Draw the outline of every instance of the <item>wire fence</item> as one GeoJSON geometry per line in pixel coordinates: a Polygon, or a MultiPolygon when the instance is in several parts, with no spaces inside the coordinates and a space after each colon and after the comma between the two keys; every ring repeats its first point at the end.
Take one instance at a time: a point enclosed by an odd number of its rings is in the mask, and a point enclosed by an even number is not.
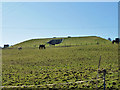
{"type": "MultiPolygon", "coordinates": [[[[79,44],[66,44],[52,45],[46,45],[44,46],[48,48],[53,47],[71,47],[78,46],[82,46],[95,45],[101,45],[98,43],[81,43],[79,44]]],[[[22,47],[22,44],[20,47],[24,48],[29,49],[34,49],[39,48],[39,45],[28,46],[24,46],[22,47]]],[[[18,49],[19,47],[20,46],[12,46],[5,48],[4,47],[1,49],[18,49]]]]}

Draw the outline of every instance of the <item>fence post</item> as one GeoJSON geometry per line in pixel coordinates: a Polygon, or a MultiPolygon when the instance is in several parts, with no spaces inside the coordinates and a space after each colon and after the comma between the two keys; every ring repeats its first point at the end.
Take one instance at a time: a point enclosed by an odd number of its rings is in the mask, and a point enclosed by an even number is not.
{"type": "Polygon", "coordinates": [[[105,80],[106,70],[104,68],[103,73],[104,77],[103,75],[104,82],[104,90],[105,90],[105,80]]]}

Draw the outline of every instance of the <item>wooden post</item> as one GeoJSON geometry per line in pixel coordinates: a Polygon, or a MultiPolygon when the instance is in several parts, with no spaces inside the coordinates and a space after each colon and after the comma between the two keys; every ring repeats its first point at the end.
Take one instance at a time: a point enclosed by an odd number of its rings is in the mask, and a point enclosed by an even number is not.
{"type": "Polygon", "coordinates": [[[101,56],[100,57],[98,66],[98,70],[100,66],[101,56]]]}
{"type": "Polygon", "coordinates": [[[104,82],[104,90],[105,90],[105,80],[106,70],[104,68],[103,72],[103,76],[104,82]]]}

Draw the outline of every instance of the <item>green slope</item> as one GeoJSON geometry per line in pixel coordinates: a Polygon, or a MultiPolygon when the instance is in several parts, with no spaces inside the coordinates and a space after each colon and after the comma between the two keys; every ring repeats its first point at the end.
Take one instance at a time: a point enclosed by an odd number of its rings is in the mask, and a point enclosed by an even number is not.
{"type": "MultiPolygon", "coordinates": [[[[98,88],[103,89],[103,73],[101,73],[100,72],[98,81],[95,79],[97,79],[98,71],[98,66],[101,55],[100,70],[106,69],[107,73],[106,74],[106,89],[115,90],[120,86],[118,76],[118,68],[119,70],[118,63],[118,46],[117,44],[113,44],[109,41],[105,39],[98,37],[93,36],[89,37],[80,37],[64,38],[63,44],[62,42],[59,46],[71,45],[75,45],[76,46],[69,47],[53,47],[48,48],[49,45],[47,45],[47,49],[40,50],[37,48],[33,48],[33,46],[34,45],[44,44],[54,38],[44,39],[34,39],[23,42],[20,43],[13,46],[14,47],[22,46],[23,47],[27,47],[21,50],[16,49],[3,49],[2,52],[2,85],[7,87],[3,89],[5,89],[10,87],[11,86],[15,86],[14,90],[24,88],[24,85],[25,86],[29,87],[25,89],[27,89],[31,87],[33,89],[35,88],[36,90],[38,89],[34,87],[38,87],[41,90],[40,88],[61,88],[65,89],[67,88],[71,90],[71,89],[76,88],[74,89],[79,89],[83,88],[83,90],[85,89],[92,90],[96,88],[96,83],[98,88]],[[80,81],[86,81],[83,83],[75,84],[75,82],[79,82],[80,81]],[[67,83],[67,85],[63,85],[60,83],[67,83]],[[99,45],[95,44],[99,41],[99,45]],[[72,84],[68,84],[68,82],[72,82],[72,84]],[[50,84],[57,84],[52,86],[50,84]],[[21,88],[16,87],[16,86],[20,86],[21,88]],[[28,47],[32,47],[32,48],[26,48],[28,47]],[[88,81],[91,80],[93,81],[88,81]]],[[[53,39],[57,39],[59,38],[55,38],[53,39]]],[[[13,90],[13,88],[9,89],[13,90]]]]}
{"type": "MultiPolygon", "coordinates": [[[[73,37],[67,38],[67,37],[61,39],[63,39],[64,39],[62,43],[55,46],[66,46],[81,45],[93,45],[97,44],[97,42],[100,44],[110,44],[111,42],[105,39],[99,37],[93,36],[89,36],[85,37],[73,37]]],[[[53,39],[60,39],[62,38],[47,38],[45,39],[33,39],[22,42],[15,45],[12,47],[20,47],[18,46],[27,47],[37,47],[41,44],[46,44],[46,48],[47,47],[50,45],[45,43],[47,43],[47,42],[53,39]]]]}

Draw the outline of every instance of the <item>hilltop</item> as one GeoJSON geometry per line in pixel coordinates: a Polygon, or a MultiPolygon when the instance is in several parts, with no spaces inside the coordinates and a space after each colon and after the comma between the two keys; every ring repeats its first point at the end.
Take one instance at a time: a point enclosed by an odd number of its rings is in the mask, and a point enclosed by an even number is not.
{"type": "Polygon", "coordinates": [[[47,48],[49,45],[48,43],[47,45],[46,43],[51,40],[56,39],[64,39],[62,43],[55,46],[67,46],[71,45],[69,46],[78,45],[92,45],[97,43],[102,44],[106,44],[111,43],[111,42],[103,38],[95,36],[87,36],[85,37],[69,37],[55,38],[51,38],[37,39],[32,39],[22,42],[19,43],[12,46],[13,47],[20,47],[18,46],[27,47],[38,47],[40,44],[46,44],[46,45],[47,48]]]}

